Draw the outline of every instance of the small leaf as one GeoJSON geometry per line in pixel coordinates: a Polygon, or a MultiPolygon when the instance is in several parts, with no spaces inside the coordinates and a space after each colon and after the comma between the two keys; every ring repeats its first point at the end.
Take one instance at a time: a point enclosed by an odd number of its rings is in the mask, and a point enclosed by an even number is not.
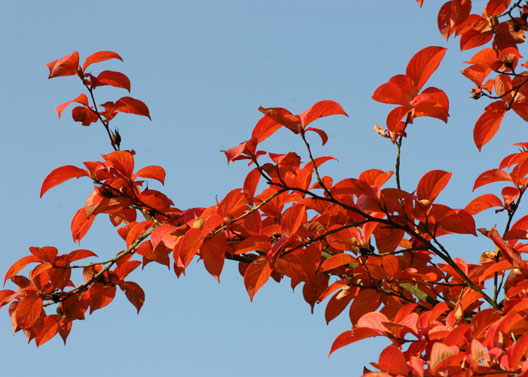
{"type": "Polygon", "coordinates": [[[354,257],[348,254],[342,253],[340,253],[335,255],[324,261],[321,267],[321,271],[326,271],[339,267],[353,263],[357,263],[357,259],[354,257]]]}
{"type": "Polygon", "coordinates": [[[78,210],[73,217],[71,223],[71,229],[72,235],[74,242],[80,243],[80,240],[83,238],[90,228],[96,216],[94,215],[88,217],[84,207],[78,210]]]}
{"type": "Polygon", "coordinates": [[[88,176],[88,172],[86,170],[70,165],[66,165],[55,169],[51,172],[48,175],[44,180],[41,188],[40,197],[51,188],[56,186],[70,179],[74,178],[78,178],[84,176],[88,176]]]}
{"type": "Polygon", "coordinates": [[[87,57],[83,65],[83,71],[85,71],[88,66],[92,64],[108,60],[116,58],[122,61],[124,60],[116,53],[111,51],[99,51],[87,57]]]}
{"type": "Polygon", "coordinates": [[[25,296],[20,301],[17,306],[14,314],[16,323],[19,326],[23,328],[28,328],[34,325],[42,313],[43,303],[41,298],[37,296],[25,296]]]}
{"type": "Polygon", "coordinates": [[[35,340],[37,347],[45,343],[54,337],[57,333],[59,329],[59,322],[58,315],[51,315],[45,317],[43,321],[43,325],[41,330],[38,333],[35,340]]]}
{"type": "Polygon", "coordinates": [[[475,181],[473,191],[478,188],[485,185],[496,182],[501,181],[507,181],[511,182],[513,181],[510,175],[506,172],[500,169],[492,169],[487,171],[486,171],[479,175],[475,181]]]}
{"type": "Polygon", "coordinates": [[[72,118],[74,121],[81,122],[81,125],[86,126],[88,126],[92,123],[97,122],[98,118],[98,116],[91,108],[84,106],[76,106],[72,111],[72,118]]]}
{"type": "Polygon", "coordinates": [[[473,132],[474,142],[480,152],[482,146],[491,140],[498,130],[505,114],[507,110],[507,104],[503,101],[496,101],[486,107],[485,111],[479,118],[475,124],[473,132]]]}
{"type": "Polygon", "coordinates": [[[80,94],[79,96],[72,100],[66,102],[60,105],[56,108],[56,112],[58,113],[59,120],[61,117],[61,115],[65,108],[69,106],[71,103],[75,102],[88,106],[88,99],[86,95],[84,94],[80,94]]]}

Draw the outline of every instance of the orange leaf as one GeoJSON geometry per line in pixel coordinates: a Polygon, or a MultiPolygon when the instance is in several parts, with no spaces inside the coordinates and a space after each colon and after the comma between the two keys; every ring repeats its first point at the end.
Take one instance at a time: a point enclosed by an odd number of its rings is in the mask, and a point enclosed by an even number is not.
{"type": "Polygon", "coordinates": [[[417,117],[427,116],[439,119],[447,123],[447,119],[449,115],[449,103],[447,95],[442,90],[432,87],[426,89],[420,94],[413,99],[410,103],[414,110],[414,116],[417,117]]]}
{"type": "Polygon", "coordinates": [[[17,325],[23,328],[29,328],[34,325],[39,318],[42,312],[43,307],[43,303],[41,298],[37,296],[25,296],[20,301],[17,306],[14,314],[15,320],[17,325]]]}
{"type": "Polygon", "coordinates": [[[350,302],[356,295],[358,290],[349,286],[345,286],[331,298],[327,305],[325,309],[325,317],[327,324],[338,316],[346,307],[350,302]]]}
{"type": "Polygon", "coordinates": [[[226,238],[225,233],[221,232],[222,233],[218,233],[211,238],[203,243],[200,249],[200,256],[204,261],[204,265],[208,272],[220,283],[219,277],[223,268],[225,254],[227,246],[227,242],[226,238]]]}
{"type": "Polygon", "coordinates": [[[461,234],[472,234],[476,236],[476,229],[475,222],[472,216],[466,210],[460,209],[454,209],[447,212],[440,222],[440,226],[446,230],[450,232],[461,234]]]}
{"type": "Polygon", "coordinates": [[[105,160],[112,162],[113,167],[126,177],[131,177],[134,167],[134,160],[133,153],[129,151],[115,151],[105,155],[101,155],[105,160]]]}
{"type": "Polygon", "coordinates": [[[148,166],[141,169],[134,174],[132,175],[132,179],[136,179],[137,177],[141,177],[146,178],[155,179],[164,184],[165,177],[166,175],[165,171],[162,167],[151,165],[153,166],[148,166]]]}
{"type": "Polygon", "coordinates": [[[420,180],[418,184],[416,194],[419,200],[427,199],[432,202],[435,200],[438,195],[445,187],[449,181],[453,173],[446,172],[441,170],[434,170],[425,174],[420,180]]]}
{"type": "Polygon", "coordinates": [[[258,121],[254,128],[252,132],[252,136],[256,141],[258,143],[262,142],[270,136],[279,129],[282,125],[272,118],[266,115],[258,121]]]}
{"type": "Polygon", "coordinates": [[[507,104],[503,101],[496,101],[487,106],[485,111],[479,118],[475,124],[473,132],[474,142],[480,152],[482,146],[491,140],[498,130],[505,114],[507,110],[507,104]]]}
{"type": "Polygon", "coordinates": [[[441,362],[449,357],[454,355],[455,353],[450,347],[440,342],[433,343],[429,364],[430,368],[433,374],[437,373],[436,372],[436,368],[441,362]]]}
{"type": "Polygon", "coordinates": [[[437,69],[445,54],[446,48],[435,46],[429,46],[419,51],[412,57],[407,66],[406,70],[406,74],[413,82],[417,91],[420,91],[433,72],[437,69]]]}
{"type": "Polygon", "coordinates": [[[72,235],[74,242],[80,243],[80,241],[84,236],[90,228],[96,216],[87,217],[85,208],[80,208],[75,214],[72,219],[71,223],[71,227],[72,235]]]}
{"type": "Polygon", "coordinates": [[[41,262],[39,258],[33,255],[28,255],[21,258],[12,265],[6,273],[4,280],[4,286],[6,281],[14,276],[28,264],[31,263],[41,262]]]}
{"type": "Polygon", "coordinates": [[[251,263],[248,267],[244,275],[244,283],[247,291],[249,295],[251,301],[258,290],[266,283],[270,276],[272,271],[269,263],[266,257],[261,256],[251,263]]]}
{"type": "Polygon", "coordinates": [[[65,108],[71,104],[71,103],[75,102],[88,106],[88,99],[86,95],[84,94],[80,94],[79,96],[72,100],[66,102],[60,105],[56,108],[56,112],[58,113],[59,120],[61,117],[61,115],[65,108]]]}
{"type": "Polygon", "coordinates": [[[111,51],[99,51],[87,57],[83,65],[83,71],[85,71],[88,66],[92,64],[108,60],[116,58],[122,61],[124,60],[116,53],[111,51]]]}
{"type": "Polygon", "coordinates": [[[321,271],[326,271],[352,263],[356,263],[357,259],[349,254],[341,253],[332,256],[328,259],[324,261],[321,267],[321,271]]]}
{"type": "Polygon", "coordinates": [[[89,290],[90,306],[90,314],[99,309],[107,305],[112,301],[115,296],[116,288],[115,286],[111,286],[105,285],[101,283],[96,282],[91,286],[89,290]]]}
{"type": "Polygon", "coordinates": [[[116,106],[115,110],[120,112],[129,113],[145,116],[151,120],[149,110],[146,104],[139,100],[135,99],[131,97],[122,97],[116,102],[116,106]]]}
{"type": "Polygon", "coordinates": [[[46,67],[49,69],[50,73],[48,78],[50,79],[56,77],[63,76],[76,75],[79,65],[79,55],[77,51],[76,51],[71,54],[59,59],[46,64],[46,67]]]}
{"type": "Polygon", "coordinates": [[[84,176],[88,176],[88,172],[85,170],[71,165],[67,165],[55,169],[51,172],[48,175],[44,180],[41,188],[40,197],[51,188],[56,186],[70,179],[74,178],[78,178],[84,176]]]}
{"type": "Polygon", "coordinates": [[[113,71],[106,70],[100,73],[97,77],[97,86],[108,85],[120,88],[124,88],[130,92],[130,81],[128,77],[122,73],[113,71]]]}
{"type": "Polygon", "coordinates": [[[390,345],[381,352],[378,363],[374,364],[377,368],[381,370],[392,374],[403,375],[409,375],[409,368],[407,365],[406,360],[404,355],[398,347],[390,345]]]}
{"type": "Polygon", "coordinates": [[[354,328],[354,329],[346,331],[342,333],[335,339],[333,343],[330,351],[329,356],[335,351],[340,348],[347,345],[365,338],[379,336],[379,332],[368,328],[354,328]]]}
{"type": "Polygon", "coordinates": [[[294,115],[286,109],[278,107],[272,108],[267,108],[259,107],[258,111],[260,111],[272,119],[276,122],[286,127],[296,134],[298,134],[300,130],[301,125],[299,117],[294,115]]]}
{"type": "Polygon", "coordinates": [[[137,283],[133,282],[122,282],[119,286],[124,292],[127,298],[136,308],[138,314],[145,300],[145,294],[143,290],[137,283]]]}
{"type": "Polygon", "coordinates": [[[59,329],[59,320],[58,315],[51,315],[44,318],[42,327],[36,336],[35,342],[38,347],[43,344],[52,338],[56,335],[59,329]]]}
{"type": "Polygon", "coordinates": [[[90,108],[85,106],[76,106],[72,111],[72,118],[74,121],[81,122],[81,125],[85,126],[89,126],[92,123],[97,122],[98,118],[97,114],[90,108]]]}
{"type": "Polygon", "coordinates": [[[97,257],[97,254],[96,254],[89,250],[85,249],[79,249],[73,251],[69,253],[68,258],[68,260],[70,263],[77,260],[84,259],[90,257],[97,257]]]}
{"type": "Polygon", "coordinates": [[[489,208],[496,207],[503,207],[502,201],[498,197],[493,194],[488,193],[480,196],[472,200],[465,208],[465,209],[469,214],[474,215],[479,213],[489,208]]]}
{"type": "Polygon", "coordinates": [[[473,191],[479,187],[492,183],[500,181],[508,181],[512,182],[513,181],[510,175],[506,172],[500,169],[493,169],[486,171],[479,175],[475,181],[473,191]]]}
{"type": "MultiPolygon", "coordinates": [[[[304,128],[313,121],[319,118],[328,116],[333,115],[339,115],[337,114],[348,116],[348,115],[337,102],[329,100],[324,100],[318,102],[298,116],[300,120],[302,127],[304,128]]],[[[323,141],[323,145],[325,144],[323,141]]]]}
{"type": "Polygon", "coordinates": [[[281,222],[282,230],[285,236],[289,238],[297,232],[301,226],[306,220],[306,207],[301,204],[297,204],[287,209],[281,217],[281,222]]]}
{"type": "Polygon", "coordinates": [[[412,81],[407,75],[396,75],[390,79],[387,83],[383,84],[376,89],[372,97],[376,101],[388,104],[396,104],[404,106],[408,106],[410,101],[414,98],[417,93],[412,81]]]}
{"type": "Polygon", "coordinates": [[[372,312],[377,309],[380,303],[380,296],[378,292],[374,290],[367,289],[360,292],[356,297],[352,303],[349,311],[351,323],[355,325],[362,316],[367,313],[372,312]]]}

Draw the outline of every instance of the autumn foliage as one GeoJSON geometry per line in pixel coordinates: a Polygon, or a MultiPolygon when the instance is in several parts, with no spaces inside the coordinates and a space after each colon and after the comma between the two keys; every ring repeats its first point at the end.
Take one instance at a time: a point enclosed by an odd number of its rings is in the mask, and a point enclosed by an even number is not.
{"type": "MultiPolygon", "coordinates": [[[[313,155],[310,142],[328,142],[327,132],[317,127],[317,118],[348,115],[338,103],[327,99],[316,103],[299,115],[278,107],[257,109],[262,113],[248,140],[224,152],[228,163],[246,159],[250,169],[242,185],[211,206],[181,210],[163,193],[148,187],[148,180],[165,181],[165,170],[159,166],[135,167],[133,150],[120,150],[121,136],[110,124],[120,112],[150,117],[149,109],[142,101],[128,96],[98,104],[94,94],[97,87],[109,85],[130,91],[130,80],[122,72],[102,71],[96,76],[89,71],[94,64],[121,57],[115,52],[101,51],[87,57],[81,65],[77,52],[47,64],[49,77],[78,76],[86,92],[56,108],[59,117],[72,104],[72,119],[84,126],[101,123],[114,150],[98,160],[58,167],[43,180],[41,194],[75,177],[93,185],[93,191],[72,217],[71,230],[74,242],[80,243],[97,216],[105,213],[123,240],[124,248],[109,259],[102,259],[90,250],[78,249],[62,254],[54,247],[29,247],[30,254],[16,261],[8,270],[3,280],[17,287],[0,291],[0,307],[8,307],[14,332],[21,330],[39,346],[59,334],[65,343],[74,322],[111,303],[119,288],[139,312],[146,296],[138,283],[128,280],[130,272],[153,261],[171,268],[179,278],[194,259],[202,261],[207,271],[219,281],[225,260],[237,263],[250,299],[271,279],[302,289],[304,300],[312,307],[323,304],[327,323],[341,315],[348,316],[352,325],[335,339],[329,353],[361,339],[380,336],[392,342],[364,372],[364,376],[528,376],[528,265],[522,255],[528,251],[528,215],[522,216],[517,210],[528,184],[528,143],[522,141],[494,167],[480,174],[472,186],[481,193],[462,208],[453,208],[436,200],[448,183],[452,173],[440,170],[427,171],[410,192],[401,189],[399,157],[403,139],[408,137],[407,126],[425,116],[448,122],[450,100],[440,88],[427,87],[427,81],[442,62],[447,50],[439,46],[427,46],[412,56],[404,72],[393,77],[374,91],[373,100],[391,105],[384,126],[373,127],[396,151],[396,171],[365,170],[357,177],[336,181],[322,173],[322,165],[336,157],[313,155]],[[483,252],[478,264],[470,264],[453,254],[443,245],[444,236],[461,234],[488,237],[491,250],[483,252]],[[306,163],[295,153],[276,154],[261,149],[261,143],[284,126],[301,140],[306,150],[306,163]],[[473,216],[488,209],[507,219],[504,230],[477,228],[473,216]],[[503,182],[501,192],[486,192],[488,183],[503,182]],[[72,270],[82,270],[83,281],[72,281],[72,270]]],[[[511,111],[528,122],[528,65],[518,50],[526,38],[528,11],[527,1],[488,0],[481,15],[472,13],[471,0],[454,0],[443,3],[438,14],[438,28],[445,39],[459,37],[461,50],[476,49],[462,74],[474,83],[472,98],[489,100],[474,125],[474,143],[480,151],[498,131],[505,114],[511,111]]]]}

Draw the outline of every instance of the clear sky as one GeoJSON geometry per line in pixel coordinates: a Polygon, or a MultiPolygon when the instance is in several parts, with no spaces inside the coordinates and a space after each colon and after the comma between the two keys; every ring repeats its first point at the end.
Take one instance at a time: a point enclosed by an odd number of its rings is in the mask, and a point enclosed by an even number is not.
{"type": "MultiPolygon", "coordinates": [[[[221,151],[246,140],[260,115],[258,107],[282,106],[298,114],[320,99],[338,100],[351,117],[331,117],[315,123],[330,134],[328,145],[314,153],[335,155],[340,161],[326,163],[324,173],[339,178],[355,176],[367,168],[394,169],[394,148],[372,130],[375,123],[383,125],[390,106],[377,103],[370,98],[376,87],[404,69],[413,54],[429,44],[449,47],[445,60],[428,84],[444,89],[451,100],[450,123],[419,118],[408,130],[409,138],[403,143],[402,186],[412,192],[423,173],[437,168],[455,173],[439,200],[453,207],[462,207],[478,194],[470,192],[475,178],[482,171],[498,166],[499,158],[513,151],[512,143],[522,141],[523,126],[517,117],[508,114],[497,137],[479,153],[472,142],[472,127],[487,102],[470,100],[471,83],[458,73],[473,52],[460,54],[457,41],[446,44],[436,29],[436,14],[442,1],[428,0],[421,11],[414,0],[351,1],[347,0],[188,1],[1,1],[0,6],[0,42],[2,47],[0,97],[2,136],[0,140],[0,195],[2,199],[0,276],[32,246],[54,245],[63,253],[79,248],[71,241],[70,219],[92,189],[88,181],[70,181],[38,199],[41,182],[54,167],[96,159],[111,150],[101,126],[82,127],[72,121],[68,110],[59,122],[54,107],[83,92],[76,78],[60,78],[48,81],[44,64],[77,50],[83,58],[98,50],[114,50],[125,59],[92,66],[95,72],[105,69],[122,71],[132,79],[132,96],[142,100],[150,107],[152,119],[122,114],[114,122],[123,136],[122,148],[136,150],[137,166],[163,165],[168,174],[164,190],[180,208],[209,205],[233,188],[241,186],[248,169],[244,163],[227,164],[221,151]]],[[[368,361],[377,361],[384,340],[363,341],[326,356],[335,337],[350,326],[345,315],[326,326],[322,304],[312,316],[299,288],[293,294],[287,278],[280,284],[268,282],[251,304],[235,265],[227,262],[219,284],[204,271],[203,264],[191,264],[186,277],[177,279],[172,271],[154,263],[130,276],[144,287],[147,299],[139,316],[121,292],[109,307],[95,312],[84,321],[76,321],[65,348],[58,337],[38,349],[19,332],[13,336],[6,308],[0,312],[0,366],[4,376],[172,376],[357,376],[368,361]]],[[[112,256],[124,246],[106,218],[102,215],[80,245],[102,256],[112,256]]],[[[490,243],[461,235],[446,242],[454,254],[475,261],[490,243]]],[[[265,143],[272,152],[303,151],[298,140],[283,129],[265,143]]],[[[128,94],[123,90],[104,88],[96,90],[99,103],[128,94]]],[[[502,220],[482,216],[477,226],[491,227],[502,220]]]]}

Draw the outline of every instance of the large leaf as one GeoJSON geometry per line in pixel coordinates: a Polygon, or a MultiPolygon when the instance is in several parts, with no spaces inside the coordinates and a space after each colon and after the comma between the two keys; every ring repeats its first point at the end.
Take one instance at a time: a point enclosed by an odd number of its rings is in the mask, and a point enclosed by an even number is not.
{"type": "Polygon", "coordinates": [[[337,114],[348,116],[348,115],[337,102],[329,100],[324,100],[318,102],[308,109],[299,115],[302,127],[304,128],[313,121],[321,117],[324,117],[332,115],[339,115],[337,114]]]}
{"type": "Polygon", "coordinates": [[[419,51],[412,57],[407,66],[406,74],[413,82],[417,91],[420,91],[433,72],[437,69],[445,54],[446,48],[435,46],[429,46],[419,51]]]}
{"type": "Polygon", "coordinates": [[[474,127],[473,134],[475,144],[480,151],[483,145],[489,142],[497,132],[504,116],[507,110],[507,104],[503,101],[495,101],[486,107],[486,109],[476,122],[474,127]]]}
{"type": "Polygon", "coordinates": [[[145,294],[143,290],[137,283],[133,282],[122,282],[119,286],[124,292],[127,298],[136,308],[138,315],[140,310],[143,305],[145,298],[145,294]]]}
{"type": "Polygon", "coordinates": [[[56,108],[56,112],[58,113],[59,120],[61,117],[61,115],[65,108],[71,104],[71,103],[75,102],[88,106],[88,99],[86,95],[84,94],[80,94],[79,96],[72,100],[66,102],[60,105],[56,108]]]}
{"type": "MultiPolygon", "coordinates": [[[[130,92],[130,81],[128,77],[122,73],[113,71],[106,70],[100,73],[97,77],[97,86],[108,85],[120,88],[124,88],[130,92]]],[[[145,114],[140,114],[143,115],[145,114]]]]}
{"type": "Polygon", "coordinates": [[[269,263],[266,257],[261,256],[250,264],[247,269],[244,275],[244,283],[247,291],[249,295],[251,301],[258,290],[266,283],[270,276],[272,271],[269,263]]]}
{"type": "Polygon", "coordinates": [[[474,215],[479,213],[489,208],[496,207],[502,207],[502,201],[498,197],[493,194],[488,193],[480,196],[472,200],[465,208],[465,209],[469,214],[474,215]]]}
{"type": "Polygon", "coordinates": [[[48,78],[50,79],[55,77],[64,76],[76,75],[79,65],[79,55],[77,51],[64,57],[46,64],[46,67],[49,69],[50,73],[48,78]]]}
{"type": "Polygon", "coordinates": [[[433,202],[441,191],[443,190],[449,181],[452,175],[452,173],[439,170],[434,170],[425,174],[420,180],[418,184],[416,193],[419,200],[425,199],[433,202]]]}
{"type": "Polygon", "coordinates": [[[139,100],[135,99],[131,97],[122,97],[116,102],[116,106],[115,110],[126,113],[130,113],[145,116],[151,120],[150,113],[148,108],[146,104],[139,100]]]}
{"type": "Polygon", "coordinates": [[[78,178],[84,176],[88,176],[88,172],[86,170],[70,165],[66,165],[55,169],[45,178],[41,187],[40,198],[51,188],[56,186],[70,179],[74,178],[78,178]]]}

